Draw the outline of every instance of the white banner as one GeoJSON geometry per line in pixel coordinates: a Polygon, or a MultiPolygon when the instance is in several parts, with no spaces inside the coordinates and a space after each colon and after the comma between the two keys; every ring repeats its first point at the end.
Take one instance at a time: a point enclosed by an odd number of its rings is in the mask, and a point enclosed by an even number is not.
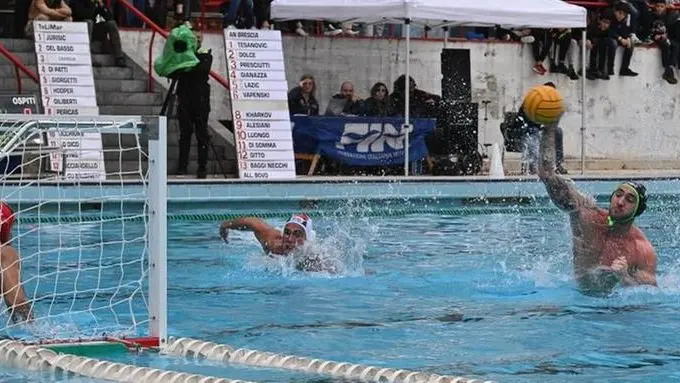
{"type": "Polygon", "coordinates": [[[52,75],[41,75],[41,84],[46,85],[52,85],[75,86],[87,86],[94,87],[94,81],[93,76],[74,76],[52,75]]]}
{"type": "Polygon", "coordinates": [[[289,98],[286,91],[268,91],[262,90],[258,91],[250,90],[244,90],[242,91],[234,89],[231,89],[231,95],[233,100],[241,100],[276,101],[285,101],[289,98]]]}
{"type": "Polygon", "coordinates": [[[43,97],[47,96],[66,97],[96,97],[95,92],[94,86],[65,86],[45,85],[41,87],[43,97]]]}
{"type": "Polygon", "coordinates": [[[240,170],[240,179],[255,180],[275,180],[294,179],[296,176],[295,170],[283,171],[246,171],[240,170]]]}
{"type": "Polygon", "coordinates": [[[90,55],[79,55],[57,54],[37,54],[37,61],[39,65],[46,64],[57,64],[80,65],[87,65],[91,67],[92,62],[90,55]]]}
{"type": "Polygon", "coordinates": [[[283,62],[284,58],[283,53],[279,51],[238,51],[231,49],[227,49],[226,54],[227,56],[227,60],[240,60],[267,61],[271,62],[275,61],[279,61],[283,62]]]}
{"type": "Polygon", "coordinates": [[[283,71],[274,71],[270,72],[264,71],[241,71],[238,70],[230,72],[230,80],[242,81],[246,80],[247,81],[286,81],[285,72],[283,71]]]}
{"type": "Polygon", "coordinates": [[[43,43],[35,43],[36,53],[41,54],[45,53],[46,54],[58,53],[65,54],[80,54],[78,55],[90,54],[90,47],[85,44],[65,44],[43,43]]]}
{"type": "Polygon", "coordinates": [[[79,33],[88,34],[87,22],[71,22],[49,21],[34,21],[34,29],[36,32],[57,33],[61,32],[64,33],[79,33]]]}
{"type": "Polygon", "coordinates": [[[278,121],[286,121],[290,124],[289,112],[287,109],[283,110],[244,110],[236,106],[232,106],[233,110],[234,117],[234,121],[238,122],[240,120],[255,120],[278,121]]]}
{"type": "Polygon", "coordinates": [[[43,96],[43,106],[46,107],[97,107],[96,97],[59,97],[43,96]]]}
{"type": "Polygon", "coordinates": [[[236,59],[232,59],[234,60],[229,60],[229,70],[254,71],[284,71],[284,61],[243,61],[236,59]]]}
{"type": "Polygon", "coordinates": [[[239,161],[255,160],[260,161],[294,161],[294,153],[291,151],[273,151],[251,150],[247,150],[243,151],[239,151],[239,161]]]}
{"type": "Polygon", "coordinates": [[[281,34],[279,31],[255,30],[242,30],[230,29],[225,31],[225,38],[228,40],[248,40],[261,41],[265,40],[276,41],[281,41],[281,34]]]}
{"type": "Polygon", "coordinates": [[[77,107],[73,108],[61,107],[47,107],[44,112],[49,115],[79,116],[98,116],[99,112],[98,107],[83,107],[81,108],[77,107]]]}
{"type": "Polygon", "coordinates": [[[291,123],[286,121],[243,120],[237,120],[234,124],[236,130],[259,131],[265,130],[270,131],[280,131],[287,132],[289,135],[291,131],[291,123]]]}
{"type": "Polygon", "coordinates": [[[282,51],[283,47],[281,41],[276,41],[238,40],[226,40],[226,49],[232,49],[238,51],[256,51],[260,50],[269,51],[282,51]]]}
{"type": "Polygon", "coordinates": [[[244,140],[249,141],[258,140],[267,141],[271,140],[276,141],[290,141],[291,137],[291,133],[290,129],[286,130],[248,130],[236,129],[236,133],[235,135],[237,140],[244,140]]]}
{"type": "Polygon", "coordinates": [[[93,74],[92,67],[88,65],[63,65],[45,64],[38,67],[40,74],[51,75],[61,75],[92,76],[93,74]]]}
{"type": "Polygon", "coordinates": [[[268,171],[295,171],[295,161],[244,161],[241,170],[268,171]]]}
{"type": "Polygon", "coordinates": [[[74,44],[78,44],[89,45],[89,37],[87,33],[59,33],[35,32],[35,43],[45,43],[74,44]]]}

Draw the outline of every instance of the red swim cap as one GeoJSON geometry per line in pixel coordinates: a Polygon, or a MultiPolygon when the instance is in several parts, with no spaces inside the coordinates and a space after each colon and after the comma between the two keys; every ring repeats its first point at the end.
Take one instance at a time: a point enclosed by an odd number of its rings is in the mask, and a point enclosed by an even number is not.
{"type": "Polygon", "coordinates": [[[15,221],[14,213],[10,206],[4,202],[0,202],[0,242],[3,244],[7,243],[11,239],[11,235],[12,227],[15,221]]]}

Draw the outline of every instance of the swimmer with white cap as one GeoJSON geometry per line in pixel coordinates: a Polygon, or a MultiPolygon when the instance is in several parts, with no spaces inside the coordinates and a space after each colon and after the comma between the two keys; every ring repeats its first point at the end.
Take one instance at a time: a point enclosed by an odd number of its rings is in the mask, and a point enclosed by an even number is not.
{"type": "Polygon", "coordinates": [[[640,229],[633,224],[635,218],[645,211],[647,204],[646,188],[642,184],[634,182],[623,182],[611,193],[608,210],[598,207],[595,201],[582,195],[571,181],[555,172],[555,124],[545,125],[541,135],[539,170],[539,178],[543,182],[552,201],[557,207],[569,213],[573,240],[573,263],[575,277],[583,293],[600,295],[610,293],[616,286],[657,285],[656,275],[657,259],[653,246],[640,229]]]}
{"type": "Polygon", "coordinates": [[[312,219],[306,214],[301,213],[297,214],[293,214],[287,222],[281,232],[261,219],[253,217],[243,217],[228,221],[224,221],[220,227],[220,237],[227,243],[229,230],[233,230],[252,231],[266,253],[271,256],[286,256],[301,246],[307,241],[313,240],[315,236],[312,224],[312,219]]]}

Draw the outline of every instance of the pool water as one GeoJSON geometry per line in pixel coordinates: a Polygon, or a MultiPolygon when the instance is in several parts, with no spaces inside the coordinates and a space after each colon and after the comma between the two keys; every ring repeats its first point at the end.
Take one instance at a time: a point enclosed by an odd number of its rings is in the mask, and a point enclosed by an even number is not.
{"type": "MultiPolygon", "coordinates": [[[[317,217],[315,224],[320,249],[341,269],[340,274],[298,272],[292,264],[266,259],[251,233],[233,232],[227,245],[218,238],[218,222],[170,222],[168,231],[168,298],[170,335],[192,337],[239,347],[343,361],[481,378],[502,382],[561,382],[575,380],[591,382],[656,382],[680,380],[679,318],[680,278],[677,257],[680,207],[657,203],[637,221],[654,245],[659,257],[659,288],[638,287],[620,290],[606,298],[584,296],[576,291],[571,272],[571,236],[566,214],[545,212],[469,215],[420,214],[346,219],[317,217]]],[[[112,360],[167,369],[264,382],[314,382],[331,380],[293,372],[189,361],[158,355],[113,355],[112,360]]],[[[116,226],[91,229],[93,237],[142,230],[141,222],[122,229],[116,226]]],[[[38,376],[12,370],[8,374],[19,381],[38,381],[38,376]]],[[[105,253],[125,258],[120,245],[112,241],[105,253]]],[[[125,270],[132,273],[140,266],[133,261],[125,270]]],[[[271,219],[280,228],[283,219],[271,219]]],[[[132,253],[137,242],[129,240],[132,253]]],[[[27,266],[25,275],[36,269],[27,266]]]]}

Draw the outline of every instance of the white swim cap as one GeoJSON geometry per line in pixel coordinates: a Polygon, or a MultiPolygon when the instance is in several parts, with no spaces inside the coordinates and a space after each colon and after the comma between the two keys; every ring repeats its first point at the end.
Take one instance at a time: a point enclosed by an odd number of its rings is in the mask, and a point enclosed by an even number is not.
{"type": "Polygon", "coordinates": [[[314,239],[315,233],[313,229],[312,220],[308,215],[304,213],[298,214],[293,214],[291,218],[285,224],[294,224],[299,226],[304,229],[306,235],[306,239],[310,241],[314,239]]]}

